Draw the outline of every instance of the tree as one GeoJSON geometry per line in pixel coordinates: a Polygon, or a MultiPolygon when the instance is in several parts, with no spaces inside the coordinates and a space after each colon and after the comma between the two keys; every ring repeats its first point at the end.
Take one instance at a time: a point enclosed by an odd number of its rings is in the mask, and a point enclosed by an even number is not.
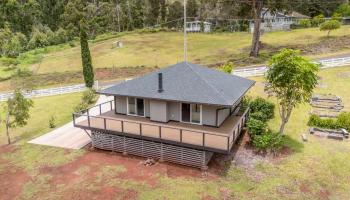
{"type": "Polygon", "coordinates": [[[350,5],[345,3],[343,4],[342,4],[337,8],[335,12],[339,14],[343,17],[345,17],[350,16],[350,5]]]}
{"type": "Polygon", "coordinates": [[[80,36],[81,52],[82,62],[84,79],[86,87],[92,88],[92,87],[94,83],[94,74],[93,69],[90,52],[88,42],[88,37],[86,31],[86,24],[85,20],[81,20],[80,25],[80,36]]]}
{"type": "Polygon", "coordinates": [[[328,31],[327,33],[327,37],[331,36],[330,35],[330,32],[333,30],[339,29],[341,27],[341,23],[337,20],[329,20],[325,22],[320,25],[320,30],[323,31],[328,31]]]}
{"type": "Polygon", "coordinates": [[[267,11],[274,13],[277,11],[284,10],[288,11],[291,7],[291,3],[287,1],[275,0],[248,0],[247,2],[252,5],[251,6],[253,15],[254,23],[254,29],[253,33],[252,44],[250,54],[250,56],[254,57],[258,57],[260,48],[260,44],[261,28],[262,16],[266,13],[262,13],[263,9],[263,8],[267,8],[267,11]]]}
{"type": "Polygon", "coordinates": [[[275,55],[270,59],[269,64],[269,68],[266,75],[266,79],[268,83],[266,86],[266,91],[270,92],[277,97],[279,112],[281,119],[280,133],[283,134],[284,132],[285,126],[288,122],[291,115],[293,109],[298,105],[305,102],[309,102],[309,100],[317,83],[317,74],[319,66],[306,59],[301,56],[299,51],[295,50],[287,49],[283,49],[281,52],[275,55]]]}
{"type": "Polygon", "coordinates": [[[167,5],[166,0],[160,0],[160,11],[161,19],[162,23],[166,22],[167,9],[167,5]]]}
{"type": "Polygon", "coordinates": [[[188,0],[187,4],[188,10],[187,8],[187,13],[188,17],[197,17],[198,7],[197,1],[195,0],[188,0]]]}
{"type": "Polygon", "coordinates": [[[11,143],[10,134],[9,132],[11,128],[20,127],[24,127],[27,123],[27,121],[30,117],[29,111],[33,104],[32,100],[28,99],[25,98],[20,91],[21,90],[15,90],[14,95],[13,97],[9,98],[7,102],[6,107],[7,112],[5,121],[7,138],[8,138],[8,144],[10,144],[11,143]]]}

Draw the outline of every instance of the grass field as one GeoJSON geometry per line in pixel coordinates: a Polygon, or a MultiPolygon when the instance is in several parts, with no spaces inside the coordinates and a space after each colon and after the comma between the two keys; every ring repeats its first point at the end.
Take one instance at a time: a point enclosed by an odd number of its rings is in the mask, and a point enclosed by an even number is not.
{"type": "MultiPolygon", "coordinates": [[[[153,66],[166,66],[183,60],[183,38],[182,33],[176,32],[160,32],[158,33],[143,33],[145,34],[135,33],[127,34],[120,37],[94,43],[90,43],[90,48],[92,55],[94,68],[115,67],[146,66],[148,67],[153,66]],[[124,47],[119,49],[112,49],[112,43],[118,40],[124,42],[124,47]]],[[[225,62],[230,59],[246,59],[251,42],[251,34],[247,33],[216,33],[214,34],[189,34],[188,43],[188,53],[190,61],[203,64],[214,64],[220,62],[225,62]]],[[[81,70],[80,48],[78,44],[75,48],[60,48],[56,51],[52,51],[43,54],[42,61],[32,65],[29,65],[31,69],[38,73],[48,73],[81,70]]],[[[263,54],[275,48],[291,46],[305,46],[326,40],[325,33],[320,31],[316,28],[295,30],[288,32],[279,32],[267,33],[262,36],[262,42],[268,45],[269,49],[261,51],[263,54]]],[[[339,37],[348,35],[350,26],[343,26],[342,28],[332,33],[332,36],[339,37]]],[[[343,49],[336,49],[340,51],[343,49]]]]}
{"type": "MultiPolygon", "coordinates": [[[[307,125],[308,113],[311,109],[309,105],[301,105],[293,113],[290,122],[286,128],[287,142],[290,152],[281,157],[263,159],[247,169],[241,166],[231,166],[223,173],[209,170],[207,177],[202,177],[200,172],[194,169],[169,166],[162,164],[150,167],[145,167],[139,164],[141,160],[103,152],[91,152],[86,150],[70,151],[57,148],[26,144],[26,140],[49,131],[48,124],[48,117],[53,114],[47,110],[55,111],[57,115],[59,124],[69,121],[73,106],[78,103],[81,94],[72,94],[60,96],[35,99],[35,107],[32,111],[32,117],[27,127],[16,129],[11,132],[17,139],[16,145],[0,147],[0,199],[7,199],[6,195],[10,194],[20,199],[74,199],[78,198],[101,199],[245,199],[350,199],[350,177],[349,172],[350,166],[350,140],[336,141],[308,135],[309,141],[302,144],[300,135],[307,132],[307,125]]],[[[324,87],[315,92],[336,94],[342,98],[345,106],[345,110],[350,111],[350,97],[348,91],[350,87],[350,67],[340,67],[320,71],[319,75],[324,87]]],[[[263,91],[263,78],[254,78],[257,82],[248,95],[266,97],[263,91]]],[[[278,113],[269,125],[276,130],[279,124],[278,113]]],[[[6,137],[0,135],[2,145],[6,137]]]]}

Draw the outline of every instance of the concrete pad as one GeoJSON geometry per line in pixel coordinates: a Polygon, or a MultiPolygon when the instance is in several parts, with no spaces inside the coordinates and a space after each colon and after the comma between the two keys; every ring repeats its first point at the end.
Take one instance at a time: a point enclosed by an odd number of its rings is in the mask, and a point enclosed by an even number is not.
{"type": "MultiPolygon", "coordinates": [[[[82,129],[74,127],[73,122],[70,122],[50,132],[29,141],[28,143],[58,147],[70,149],[80,149],[82,148],[91,142],[91,140],[87,133],[82,129]]],[[[107,97],[102,94],[96,104],[97,105],[108,101],[113,100],[113,97],[107,97]]],[[[100,115],[98,106],[97,108],[91,109],[89,114],[93,116],[100,115]]],[[[108,105],[102,108],[102,112],[106,112],[108,110],[108,105]]],[[[76,121],[84,120],[84,117],[79,117],[76,121]]]]}

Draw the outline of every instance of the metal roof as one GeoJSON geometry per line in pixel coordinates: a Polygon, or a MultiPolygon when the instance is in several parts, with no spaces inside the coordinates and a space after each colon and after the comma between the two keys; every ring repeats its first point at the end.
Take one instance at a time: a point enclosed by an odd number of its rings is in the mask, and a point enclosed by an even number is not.
{"type": "Polygon", "coordinates": [[[238,100],[253,86],[255,82],[251,80],[204,67],[194,64],[186,62],[182,62],[145,75],[110,87],[99,92],[101,94],[121,96],[128,96],[146,98],[164,100],[196,103],[227,106],[231,106],[238,100]],[[163,92],[158,92],[158,73],[162,73],[163,79],[163,92]]]}

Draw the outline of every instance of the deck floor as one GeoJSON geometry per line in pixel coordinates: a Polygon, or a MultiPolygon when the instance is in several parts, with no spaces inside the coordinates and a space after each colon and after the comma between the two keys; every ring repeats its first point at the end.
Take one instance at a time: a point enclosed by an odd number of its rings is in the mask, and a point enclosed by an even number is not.
{"type": "Polygon", "coordinates": [[[240,119],[241,116],[235,116],[233,115],[228,118],[223,122],[221,126],[217,128],[217,127],[199,125],[187,123],[178,122],[174,121],[170,121],[166,123],[152,121],[148,118],[143,117],[133,116],[117,114],[116,115],[114,111],[110,111],[97,116],[99,116],[124,121],[140,122],[153,125],[163,126],[175,128],[180,129],[186,129],[194,131],[211,133],[214,134],[218,134],[226,136],[232,133],[236,124],[237,124],[240,119]]]}

